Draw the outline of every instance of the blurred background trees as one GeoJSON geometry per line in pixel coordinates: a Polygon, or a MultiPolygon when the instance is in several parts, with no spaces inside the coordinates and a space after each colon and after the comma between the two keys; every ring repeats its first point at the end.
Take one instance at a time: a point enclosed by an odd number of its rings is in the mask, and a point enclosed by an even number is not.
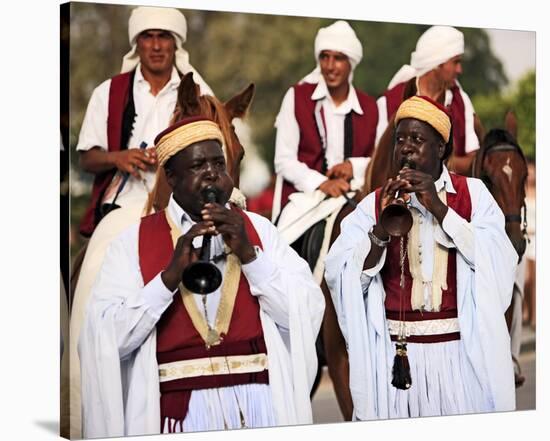
{"type": "MultiPolygon", "coordinates": [[[[286,90],[314,68],[313,42],[318,29],[335,21],[329,19],[188,10],[181,9],[187,19],[188,29],[186,48],[189,52],[191,61],[220,99],[226,99],[252,81],[257,85],[256,93],[248,118],[255,150],[272,171],[275,137],[274,121],[286,90]]],[[[84,3],[71,3],[70,55],[70,149],[74,152],[81,124],[91,92],[101,82],[119,72],[123,56],[129,49],[127,27],[131,6],[84,3]]],[[[483,29],[459,28],[465,35],[466,49],[460,81],[473,100],[474,105],[486,129],[503,125],[505,111],[513,107],[519,120],[519,140],[527,155],[533,159],[535,152],[535,73],[530,73],[515,85],[509,84],[500,61],[491,50],[488,34],[483,29]]],[[[354,21],[348,20],[363,44],[364,58],[354,72],[354,85],[376,97],[383,92],[392,76],[402,64],[407,63],[418,38],[429,26],[423,25],[354,21]]],[[[77,154],[72,154],[73,170],[72,178],[73,200],[72,209],[73,225],[80,218],[91,176],[78,173],[77,154]]]]}

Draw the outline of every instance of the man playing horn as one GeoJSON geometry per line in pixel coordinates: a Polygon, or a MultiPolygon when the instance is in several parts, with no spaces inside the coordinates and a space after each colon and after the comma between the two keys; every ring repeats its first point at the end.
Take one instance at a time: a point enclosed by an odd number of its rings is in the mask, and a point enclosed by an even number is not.
{"type": "Polygon", "coordinates": [[[380,116],[376,136],[378,142],[403,99],[412,94],[427,96],[444,105],[450,112],[453,125],[453,153],[448,166],[459,174],[467,174],[476,151],[480,146],[479,140],[474,129],[475,119],[475,112],[469,97],[459,84],[457,78],[462,72],[462,56],[464,52],[464,34],[451,26],[432,26],[421,35],[417,41],[416,48],[411,54],[410,65],[405,65],[401,67],[391,80],[386,91],[377,101],[380,116]]]}
{"type": "Polygon", "coordinates": [[[103,82],[94,91],[90,99],[80,133],[77,149],[80,153],[80,165],[86,171],[95,174],[90,204],[81,222],[80,231],[85,237],[89,237],[104,214],[103,206],[115,202],[120,206],[134,204],[144,206],[147,196],[155,181],[156,158],[152,142],[156,134],[169,125],[176,101],[180,76],[193,71],[195,82],[199,84],[202,93],[213,95],[212,91],[189,62],[189,55],[182,45],[186,41],[187,28],[185,16],[177,9],[154,7],[138,7],[133,10],[129,18],[128,31],[131,49],[124,57],[120,74],[103,82]],[[129,175],[127,182],[123,184],[125,175],[129,175]]]}
{"type": "Polygon", "coordinates": [[[215,123],[202,117],[191,117],[178,122],[157,136],[155,143],[159,166],[163,167],[173,192],[166,209],[146,217],[123,232],[112,242],[93,290],[80,340],[84,437],[98,437],[212,430],[312,423],[312,414],[309,396],[317,365],[315,342],[324,310],[324,297],[312,277],[306,263],[280,238],[274,226],[265,218],[242,210],[228,203],[234,184],[226,171],[221,131],[215,123]],[[222,285],[209,295],[193,294],[182,283],[182,271],[197,259],[197,251],[205,234],[211,235],[211,259],[223,275],[222,285]],[[209,201],[203,194],[206,188],[215,193],[216,202],[209,201]]]}
{"type": "Polygon", "coordinates": [[[350,383],[355,419],[394,418],[513,410],[515,406],[514,378],[508,332],[503,314],[510,303],[517,255],[505,231],[503,213],[481,180],[465,177],[449,172],[443,162],[451,151],[451,119],[444,107],[426,97],[415,96],[401,103],[395,117],[394,161],[401,172],[362,200],[355,211],[342,221],[341,234],[330,249],[326,261],[326,278],[349,353],[350,383]],[[413,221],[409,234],[401,237],[390,237],[380,219],[380,214],[395,197],[398,191],[407,200],[413,221]]]}

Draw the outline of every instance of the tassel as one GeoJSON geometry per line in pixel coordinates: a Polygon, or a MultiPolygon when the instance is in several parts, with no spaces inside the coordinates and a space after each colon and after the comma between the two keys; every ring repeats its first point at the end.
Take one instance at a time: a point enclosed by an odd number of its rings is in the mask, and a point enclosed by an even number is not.
{"type": "Polygon", "coordinates": [[[392,370],[392,385],[398,389],[406,390],[410,388],[412,384],[409,361],[407,354],[407,346],[405,340],[399,340],[396,344],[396,353],[392,370]]]}

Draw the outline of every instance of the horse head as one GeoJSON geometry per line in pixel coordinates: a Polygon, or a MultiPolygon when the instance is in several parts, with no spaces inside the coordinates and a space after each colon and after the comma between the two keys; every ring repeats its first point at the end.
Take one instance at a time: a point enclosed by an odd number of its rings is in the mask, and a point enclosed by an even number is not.
{"type": "MultiPolygon", "coordinates": [[[[223,135],[226,153],[227,170],[234,183],[235,187],[239,187],[240,163],[244,155],[244,149],[236,133],[233,123],[233,118],[243,118],[246,114],[254,94],[255,87],[253,83],[224,103],[220,101],[215,97],[208,95],[201,95],[199,87],[193,80],[193,73],[189,72],[183,77],[179,85],[176,105],[172,119],[171,124],[175,123],[184,118],[195,116],[203,116],[217,123],[223,135]]],[[[167,206],[171,190],[162,171],[157,174],[157,181],[155,188],[151,194],[145,212],[150,213],[153,207],[157,210],[163,209],[167,206]]]]}
{"type": "Polygon", "coordinates": [[[525,188],[527,173],[527,164],[522,150],[517,141],[517,122],[515,116],[512,112],[508,112],[505,121],[505,129],[496,128],[489,131],[485,137],[472,165],[472,175],[482,179],[495,199],[504,214],[506,231],[520,259],[524,254],[526,246],[526,221],[525,188]]]}

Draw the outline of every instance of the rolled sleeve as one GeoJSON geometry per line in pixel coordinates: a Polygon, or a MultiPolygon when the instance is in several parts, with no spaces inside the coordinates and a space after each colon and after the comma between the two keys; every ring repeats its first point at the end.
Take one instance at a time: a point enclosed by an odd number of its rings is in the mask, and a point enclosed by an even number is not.
{"type": "Polygon", "coordinates": [[[310,170],[304,170],[306,176],[307,174],[307,179],[304,179],[301,183],[296,185],[297,189],[306,193],[315,191],[324,182],[328,180],[328,178],[320,173],[316,171],[310,170]]]}
{"type": "Polygon", "coordinates": [[[477,150],[480,148],[479,140],[475,132],[475,111],[472,103],[468,95],[462,90],[460,92],[463,99],[465,111],[465,153],[467,154],[477,150]]]}
{"type": "Polygon", "coordinates": [[[298,160],[298,150],[300,139],[300,128],[294,114],[294,89],[290,88],[285,95],[278,115],[276,119],[276,134],[274,164],[276,173],[282,175],[284,179],[293,184],[298,191],[307,192],[311,192],[315,190],[328,178],[317,171],[308,167],[305,163],[298,160]]]}
{"type": "Polygon", "coordinates": [[[352,166],[353,172],[353,178],[358,181],[359,185],[363,185],[366,169],[369,162],[371,158],[369,157],[355,157],[351,158],[348,158],[352,166]]]}
{"type": "Polygon", "coordinates": [[[76,149],[78,151],[87,151],[95,147],[107,150],[107,129],[108,107],[108,101],[110,85],[111,80],[106,80],[94,90],[90,99],[81,128],[76,149]]]}

